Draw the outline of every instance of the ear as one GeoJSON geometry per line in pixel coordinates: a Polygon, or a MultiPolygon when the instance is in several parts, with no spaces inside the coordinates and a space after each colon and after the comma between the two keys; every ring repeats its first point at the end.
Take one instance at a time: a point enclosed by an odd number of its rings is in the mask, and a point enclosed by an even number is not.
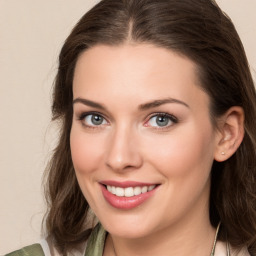
{"type": "Polygon", "coordinates": [[[221,162],[226,160],[232,156],[236,151],[239,147],[243,139],[244,135],[244,112],[242,108],[237,106],[233,106],[235,107],[232,107],[219,119],[218,124],[218,129],[216,137],[216,144],[214,157],[216,161],[221,162]]]}

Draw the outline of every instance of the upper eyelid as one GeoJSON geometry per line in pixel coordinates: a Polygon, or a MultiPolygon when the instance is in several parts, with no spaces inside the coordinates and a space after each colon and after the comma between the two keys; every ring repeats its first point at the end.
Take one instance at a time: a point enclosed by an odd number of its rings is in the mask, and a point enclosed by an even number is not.
{"type": "MultiPolygon", "coordinates": [[[[146,118],[144,118],[143,124],[144,124],[148,123],[151,118],[160,115],[165,116],[170,118],[175,123],[179,122],[179,119],[174,115],[167,112],[155,112],[146,116],[146,118]]],[[[86,116],[96,114],[94,115],[99,115],[104,118],[107,122],[107,123],[111,123],[111,119],[110,119],[103,114],[103,113],[96,111],[85,111],[81,113],[80,113],[77,115],[79,120],[83,120],[86,116]]]]}
{"type": "Polygon", "coordinates": [[[83,112],[80,114],[78,114],[78,118],[77,119],[80,123],[81,121],[82,126],[85,126],[83,127],[90,129],[88,128],[93,129],[99,129],[104,128],[101,126],[105,126],[109,124],[109,122],[101,113],[93,112],[83,112]],[[107,124],[94,125],[88,124],[86,123],[84,119],[88,116],[90,115],[98,115],[102,117],[106,122],[107,124]]]}
{"type": "MultiPolygon", "coordinates": [[[[96,111],[80,111],[82,112],[76,115],[80,116],[84,116],[88,115],[93,114],[99,115],[106,119],[109,119],[106,115],[100,112],[96,111]]],[[[159,115],[171,117],[175,119],[179,119],[174,115],[166,112],[154,112],[150,114],[144,119],[152,118],[151,117],[159,115]]]]}
{"type": "Polygon", "coordinates": [[[168,112],[155,112],[157,113],[153,113],[148,116],[147,121],[151,119],[151,118],[159,115],[160,116],[165,116],[173,119],[177,121],[178,121],[178,119],[175,115],[167,113],[168,112]]]}
{"type": "Polygon", "coordinates": [[[84,116],[91,114],[96,114],[101,116],[108,121],[108,122],[113,120],[113,118],[111,114],[109,113],[104,113],[100,111],[96,110],[86,110],[78,108],[78,109],[73,108],[73,114],[74,116],[78,116],[79,117],[83,115],[84,116]]]}
{"type": "Polygon", "coordinates": [[[80,119],[84,118],[89,115],[98,115],[102,117],[106,120],[108,121],[108,118],[105,117],[105,115],[99,112],[95,111],[90,111],[86,112],[83,112],[77,115],[79,118],[80,119]]]}
{"type": "Polygon", "coordinates": [[[146,125],[146,127],[153,130],[157,131],[161,132],[159,131],[165,132],[163,131],[168,131],[174,127],[172,126],[174,126],[179,123],[179,119],[175,116],[172,114],[171,114],[164,112],[160,112],[162,113],[158,113],[152,114],[152,115],[148,117],[146,122],[144,122],[144,125],[146,125]],[[168,117],[172,123],[168,125],[164,126],[155,126],[147,125],[152,117],[155,117],[159,115],[160,117],[160,115],[168,117]]]}

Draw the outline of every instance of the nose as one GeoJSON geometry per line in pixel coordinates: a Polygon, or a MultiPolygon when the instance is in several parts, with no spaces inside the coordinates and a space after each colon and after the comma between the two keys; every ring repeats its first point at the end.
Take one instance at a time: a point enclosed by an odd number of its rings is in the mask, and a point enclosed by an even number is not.
{"type": "Polygon", "coordinates": [[[136,132],[131,131],[128,127],[124,126],[112,132],[110,137],[109,144],[107,148],[106,157],[106,165],[114,171],[119,172],[137,169],[141,167],[143,161],[138,144],[138,136],[135,135],[136,132]]]}

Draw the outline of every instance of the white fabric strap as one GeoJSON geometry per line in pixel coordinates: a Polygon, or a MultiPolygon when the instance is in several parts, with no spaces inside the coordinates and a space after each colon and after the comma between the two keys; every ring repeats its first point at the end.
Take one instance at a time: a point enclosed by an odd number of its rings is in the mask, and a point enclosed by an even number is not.
{"type": "Polygon", "coordinates": [[[218,241],[217,241],[216,245],[215,252],[214,256],[227,256],[227,254],[226,243],[218,241]]]}
{"type": "Polygon", "coordinates": [[[45,239],[41,239],[43,240],[40,240],[39,244],[40,244],[42,248],[45,255],[46,256],[52,256],[50,252],[49,246],[46,240],[45,239]]]}
{"type": "Polygon", "coordinates": [[[219,241],[217,241],[216,245],[215,252],[214,256],[250,256],[250,255],[247,249],[245,248],[239,251],[235,251],[232,247],[231,249],[229,245],[227,248],[228,243],[219,241]],[[229,254],[229,250],[230,248],[230,252],[229,254]]]}

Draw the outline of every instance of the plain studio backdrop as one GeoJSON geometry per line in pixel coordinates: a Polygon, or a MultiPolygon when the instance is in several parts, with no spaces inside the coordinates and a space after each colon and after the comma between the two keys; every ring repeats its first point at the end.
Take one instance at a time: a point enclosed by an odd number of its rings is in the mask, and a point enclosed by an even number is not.
{"type": "MultiPolygon", "coordinates": [[[[63,43],[72,28],[84,13],[99,1],[93,0],[0,0],[0,255],[38,241],[41,239],[41,223],[45,210],[41,181],[46,164],[56,141],[56,127],[50,123],[51,115],[50,111],[52,86],[57,67],[58,54],[63,43]]],[[[255,14],[256,8],[256,0],[216,0],[232,19],[243,42],[251,67],[255,81],[256,59],[256,18],[255,14]]]]}

